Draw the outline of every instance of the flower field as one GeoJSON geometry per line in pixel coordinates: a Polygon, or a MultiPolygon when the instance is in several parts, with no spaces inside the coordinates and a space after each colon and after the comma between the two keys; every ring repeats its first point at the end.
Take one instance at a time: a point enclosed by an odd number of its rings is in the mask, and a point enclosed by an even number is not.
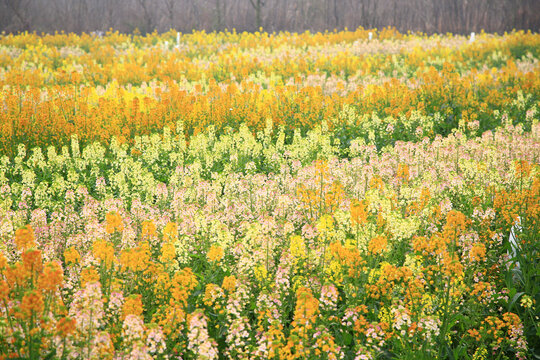
{"type": "Polygon", "coordinates": [[[521,32],[500,35],[478,34],[474,42],[463,36],[401,34],[393,30],[360,30],[322,33],[207,33],[175,34],[126,35],[110,32],[102,37],[86,35],[3,35],[0,43],[0,359],[528,359],[540,354],[540,111],[540,35],[521,32]]]}

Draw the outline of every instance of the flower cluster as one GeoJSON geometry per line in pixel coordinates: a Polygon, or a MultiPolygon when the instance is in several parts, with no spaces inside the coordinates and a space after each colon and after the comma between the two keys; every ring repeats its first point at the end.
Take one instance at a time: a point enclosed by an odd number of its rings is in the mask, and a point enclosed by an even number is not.
{"type": "Polygon", "coordinates": [[[194,33],[185,37],[185,45],[172,51],[163,43],[172,33],[142,37],[111,33],[100,39],[71,35],[8,35],[0,38],[0,165],[0,359],[240,359],[513,358],[533,358],[540,347],[538,328],[540,289],[538,282],[538,238],[540,222],[540,153],[538,35],[513,32],[502,36],[483,34],[472,45],[459,36],[402,35],[393,31],[375,32],[377,40],[367,43],[364,29],[321,34],[280,34],[194,33]]]}

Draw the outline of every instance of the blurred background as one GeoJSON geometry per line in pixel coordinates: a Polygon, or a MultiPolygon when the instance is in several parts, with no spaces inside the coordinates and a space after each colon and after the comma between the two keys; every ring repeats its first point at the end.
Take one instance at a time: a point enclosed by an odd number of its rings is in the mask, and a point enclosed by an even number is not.
{"type": "Polygon", "coordinates": [[[142,34],[154,31],[162,32],[173,29],[188,33],[194,30],[214,31],[219,30],[255,31],[262,27],[267,31],[320,31],[337,29],[376,28],[391,26],[403,32],[411,30],[429,33],[469,33],[473,31],[502,32],[514,29],[529,29],[536,32],[540,29],[540,0],[0,0],[0,30],[7,33],[24,31],[51,32],[57,31],[78,32],[106,31],[112,28],[121,32],[132,32],[137,28],[142,34]]]}

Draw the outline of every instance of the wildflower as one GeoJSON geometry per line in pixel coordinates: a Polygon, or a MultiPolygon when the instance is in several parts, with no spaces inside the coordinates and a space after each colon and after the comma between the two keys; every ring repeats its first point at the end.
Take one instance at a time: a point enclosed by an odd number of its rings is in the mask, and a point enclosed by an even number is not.
{"type": "Polygon", "coordinates": [[[104,240],[99,239],[94,242],[93,247],[93,253],[94,257],[102,262],[104,266],[110,268],[113,262],[114,258],[114,249],[111,244],[104,240]]]}
{"type": "Polygon", "coordinates": [[[124,317],[122,328],[122,336],[124,344],[123,345],[129,348],[129,346],[133,347],[134,343],[143,339],[145,331],[144,323],[140,316],[133,314],[129,314],[124,317]]]}
{"type": "Polygon", "coordinates": [[[34,230],[29,224],[24,227],[17,230],[15,234],[15,241],[16,245],[19,250],[23,251],[35,246],[35,241],[34,230]]]}
{"type": "Polygon", "coordinates": [[[109,212],[106,216],[106,229],[107,233],[111,234],[115,232],[116,231],[121,232],[125,229],[123,224],[122,219],[118,213],[113,211],[114,212],[109,212]]]}
{"type": "Polygon", "coordinates": [[[218,354],[217,343],[209,336],[208,331],[207,319],[202,311],[195,311],[191,316],[189,321],[188,342],[188,350],[190,350],[200,359],[210,360],[218,358],[218,354]]]}
{"type": "Polygon", "coordinates": [[[9,284],[8,284],[6,280],[0,280],[0,302],[2,302],[8,299],[9,298],[10,290],[9,284]]]}
{"type": "Polygon", "coordinates": [[[39,314],[43,312],[44,308],[44,300],[41,292],[34,290],[25,294],[22,299],[20,307],[22,313],[26,318],[30,318],[34,314],[39,314]]]}
{"type": "Polygon", "coordinates": [[[28,272],[40,273],[41,272],[43,267],[42,260],[41,251],[37,250],[28,250],[24,252],[23,252],[21,256],[22,258],[23,264],[25,268],[28,272]]]}
{"type": "Polygon", "coordinates": [[[386,237],[382,236],[376,236],[369,241],[368,248],[368,252],[371,254],[376,255],[381,253],[385,251],[387,246],[387,241],[386,237]]]}
{"type": "Polygon", "coordinates": [[[8,265],[8,261],[6,257],[3,252],[0,251],[0,273],[5,269],[6,269],[8,265]]]}
{"type": "Polygon", "coordinates": [[[367,211],[366,202],[364,201],[359,201],[355,200],[350,204],[351,222],[353,224],[362,225],[366,223],[368,214],[367,211]]]}
{"type": "Polygon", "coordinates": [[[224,251],[220,246],[214,245],[212,246],[211,246],[207,254],[207,258],[209,262],[213,263],[217,263],[221,261],[224,256],[224,251]]]}
{"type": "Polygon", "coordinates": [[[178,225],[174,222],[168,222],[163,230],[163,240],[166,242],[177,240],[178,236],[178,225]]]}
{"type": "Polygon", "coordinates": [[[402,182],[407,182],[409,179],[410,175],[409,170],[409,166],[406,164],[399,164],[397,170],[397,175],[396,175],[398,179],[404,181],[402,182]]]}
{"type": "Polygon", "coordinates": [[[336,308],[337,303],[339,294],[337,288],[333,285],[324,285],[321,289],[320,302],[325,310],[335,310],[336,308]]]}
{"type": "Polygon", "coordinates": [[[62,285],[63,279],[63,271],[61,266],[58,262],[54,261],[46,264],[43,271],[39,276],[38,281],[38,287],[44,291],[55,292],[58,287],[62,285]]]}
{"type": "Polygon", "coordinates": [[[471,248],[470,253],[470,257],[471,261],[482,261],[485,259],[486,253],[486,249],[483,243],[475,243],[471,248]]]}
{"type": "Polygon", "coordinates": [[[531,165],[525,160],[516,160],[514,165],[515,169],[516,176],[519,177],[525,178],[529,176],[531,169],[531,165]]]}
{"type": "Polygon", "coordinates": [[[330,215],[323,215],[319,220],[317,224],[317,230],[321,233],[332,231],[334,228],[333,221],[334,223],[332,216],[330,215]]]}
{"type": "Polygon", "coordinates": [[[146,343],[147,347],[149,353],[155,356],[161,354],[163,354],[166,350],[166,338],[161,328],[162,327],[155,326],[149,326],[146,337],[147,337],[146,343]]]}
{"type": "Polygon", "coordinates": [[[76,264],[80,261],[81,257],[79,253],[74,246],[70,247],[64,251],[64,260],[66,265],[76,264]]]}
{"type": "Polygon", "coordinates": [[[64,317],[60,319],[59,320],[56,325],[56,333],[60,336],[64,338],[71,334],[75,331],[76,327],[76,320],[68,317],[64,317]]]}
{"type": "Polygon", "coordinates": [[[487,349],[483,346],[481,346],[481,347],[477,349],[473,355],[473,360],[486,360],[487,358],[488,353],[487,349]]]}
{"type": "Polygon", "coordinates": [[[82,270],[80,278],[81,278],[81,286],[84,287],[89,283],[92,283],[99,282],[100,277],[98,272],[97,271],[97,270],[92,267],[89,267],[82,270]]]}
{"type": "Polygon", "coordinates": [[[217,305],[218,300],[224,296],[224,292],[223,291],[219,286],[215,284],[210,283],[206,285],[205,292],[203,299],[204,304],[209,307],[214,307],[217,309],[221,307],[218,303],[217,305]]]}
{"type": "Polygon", "coordinates": [[[164,242],[161,249],[161,254],[159,260],[163,263],[168,264],[172,262],[172,261],[176,259],[176,249],[174,245],[173,244],[169,242],[164,242]]]}
{"type": "Polygon", "coordinates": [[[237,280],[235,276],[233,275],[229,276],[225,276],[223,280],[222,287],[224,290],[230,293],[234,292],[236,288],[237,282],[237,280]]]}
{"type": "Polygon", "coordinates": [[[531,308],[533,305],[533,301],[531,297],[527,295],[523,295],[520,301],[521,306],[527,309],[531,308]]]}
{"type": "Polygon", "coordinates": [[[292,257],[294,260],[292,261],[297,261],[297,260],[305,257],[306,255],[306,246],[302,237],[298,235],[297,235],[290,237],[290,245],[289,249],[292,257]]]}
{"type": "Polygon", "coordinates": [[[156,236],[156,227],[153,221],[144,221],[142,224],[142,238],[145,239],[156,236]]]}
{"type": "Polygon", "coordinates": [[[143,314],[143,310],[142,297],[140,294],[133,294],[126,298],[122,308],[122,319],[125,319],[128,315],[132,315],[139,316],[143,314]]]}
{"type": "Polygon", "coordinates": [[[144,270],[148,268],[150,264],[150,257],[151,255],[150,250],[150,246],[147,241],[143,241],[135,248],[131,249],[127,249],[121,252],[119,261],[122,266],[122,270],[130,270],[135,272],[144,270]]]}

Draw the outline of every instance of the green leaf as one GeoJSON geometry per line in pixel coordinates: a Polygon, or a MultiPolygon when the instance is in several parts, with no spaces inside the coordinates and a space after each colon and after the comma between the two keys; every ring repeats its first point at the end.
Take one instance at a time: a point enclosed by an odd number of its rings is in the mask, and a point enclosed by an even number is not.
{"type": "Polygon", "coordinates": [[[344,344],[349,345],[352,343],[352,339],[353,339],[352,335],[349,333],[344,333],[343,338],[344,344]]]}
{"type": "Polygon", "coordinates": [[[508,306],[508,311],[511,311],[517,301],[521,296],[525,294],[525,292],[521,292],[517,293],[513,296],[511,301],[510,302],[508,306]]]}

